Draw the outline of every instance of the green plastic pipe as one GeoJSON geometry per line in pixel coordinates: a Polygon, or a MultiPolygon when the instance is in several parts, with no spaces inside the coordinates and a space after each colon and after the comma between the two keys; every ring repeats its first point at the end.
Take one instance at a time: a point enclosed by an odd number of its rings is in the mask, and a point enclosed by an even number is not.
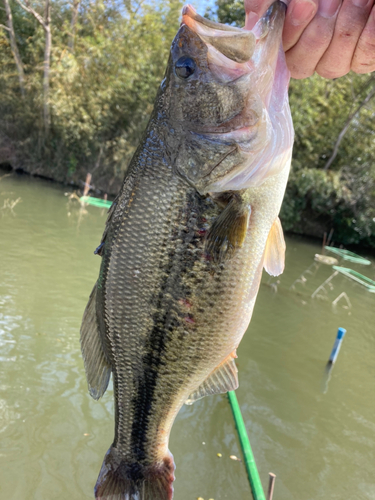
{"type": "Polygon", "coordinates": [[[266,500],[265,496],[251,447],[244,422],[235,392],[233,391],[228,391],[228,396],[231,407],[236,425],[237,430],[243,453],[246,468],[249,480],[253,498],[255,500],[266,500]]]}
{"type": "Polygon", "coordinates": [[[88,196],[82,196],[80,199],[81,202],[98,207],[103,208],[110,208],[113,202],[111,201],[97,198],[88,196]]]}

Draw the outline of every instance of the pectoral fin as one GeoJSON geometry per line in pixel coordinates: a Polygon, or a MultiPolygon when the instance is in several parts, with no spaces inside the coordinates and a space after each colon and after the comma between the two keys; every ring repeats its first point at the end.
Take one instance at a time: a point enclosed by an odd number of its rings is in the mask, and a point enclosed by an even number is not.
{"type": "Polygon", "coordinates": [[[198,389],[191,394],[185,404],[190,405],[207,395],[225,393],[229,391],[237,389],[239,384],[238,381],[238,371],[235,363],[236,351],[234,350],[209,376],[198,388],[198,389]]]}
{"type": "Polygon", "coordinates": [[[95,284],[84,313],[81,328],[81,334],[80,339],[81,343],[81,347],[90,395],[97,400],[105,393],[109,382],[111,372],[111,368],[106,358],[102,345],[96,314],[96,297],[97,285],[95,284]]]}
{"type": "Polygon", "coordinates": [[[247,232],[251,210],[251,206],[240,203],[237,198],[233,198],[218,217],[213,223],[207,234],[206,246],[206,250],[216,263],[220,263],[228,259],[233,255],[234,251],[242,246],[247,232]]]}
{"type": "Polygon", "coordinates": [[[285,263],[285,252],[286,246],[280,219],[277,217],[272,226],[267,240],[265,249],[264,258],[264,267],[268,274],[272,276],[276,276],[280,275],[284,271],[285,263]]]}

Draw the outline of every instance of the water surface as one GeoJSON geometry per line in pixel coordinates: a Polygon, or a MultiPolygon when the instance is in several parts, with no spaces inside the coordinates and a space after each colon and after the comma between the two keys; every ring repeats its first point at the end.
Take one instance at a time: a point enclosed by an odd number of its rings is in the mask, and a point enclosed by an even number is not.
{"type": "MultiPolygon", "coordinates": [[[[99,269],[100,259],[92,253],[100,241],[106,217],[104,210],[93,207],[83,210],[65,195],[66,188],[43,181],[10,175],[0,181],[0,498],[10,500],[80,500],[93,498],[93,488],[105,453],[113,437],[113,396],[111,388],[98,403],[88,395],[79,345],[79,330],[82,314],[99,269]],[[19,198],[19,202],[11,209],[11,203],[19,198]]],[[[265,488],[270,470],[277,475],[274,500],[375,500],[375,295],[342,276],[335,277],[320,298],[311,299],[311,294],[333,271],[328,265],[313,266],[304,276],[308,281],[289,287],[313,262],[314,254],[321,251],[321,247],[301,239],[287,238],[286,272],[277,280],[264,275],[251,325],[238,351],[240,387],[237,393],[261,477],[265,488]],[[323,374],[339,325],[348,329],[338,360],[328,380],[323,374]],[[342,299],[335,308],[331,302],[345,290],[352,308],[342,299]]],[[[242,456],[226,396],[209,396],[181,411],[173,427],[170,445],[176,464],[175,500],[215,499],[245,500],[251,497],[243,463],[231,460],[230,455],[242,456]]],[[[352,266],[375,280],[375,263],[370,266],[352,266]]]]}

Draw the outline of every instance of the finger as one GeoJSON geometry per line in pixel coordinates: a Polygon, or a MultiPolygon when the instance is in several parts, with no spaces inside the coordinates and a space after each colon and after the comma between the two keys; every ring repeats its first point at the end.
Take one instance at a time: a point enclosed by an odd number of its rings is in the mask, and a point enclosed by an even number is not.
{"type": "Polygon", "coordinates": [[[312,75],[321,58],[329,46],[333,35],[336,20],[341,3],[341,0],[320,0],[317,13],[302,34],[297,44],[287,51],[286,56],[288,66],[291,72],[291,76],[295,78],[305,78],[312,75]]]}
{"type": "Polygon", "coordinates": [[[374,0],[344,0],[336,21],[333,37],[331,42],[327,50],[319,62],[316,68],[317,73],[326,78],[337,78],[346,74],[350,71],[352,59],[361,34],[366,25],[374,0]]]}
{"type": "Polygon", "coordinates": [[[273,2],[273,0],[244,0],[245,16],[245,29],[251,30],[254,26],[261,16],[268,8],[273,2]]]}
{"type": "Polygon", "coordinates": [[[303,32],[315,15],[318,9],[318,4],[319,0],[292,0],[287,10],[283,33],[283,42],[284,50],[287,51],[297,43],[303,32]]]}
{"type": "Polygon", "coordinates": [[[257,14],[260,17],[269,7],[274,1],[275,0],[244,0],[244,3],[245,13],[253,12],[257,14]]]}
{"type": "Polygon", "coordinates": [[[352,62],[352,70],[358,73],[367,73],[375,71],[375,6],[374,6],[367,22],[366,26],[361,35],[356,48],[352,62]]]}

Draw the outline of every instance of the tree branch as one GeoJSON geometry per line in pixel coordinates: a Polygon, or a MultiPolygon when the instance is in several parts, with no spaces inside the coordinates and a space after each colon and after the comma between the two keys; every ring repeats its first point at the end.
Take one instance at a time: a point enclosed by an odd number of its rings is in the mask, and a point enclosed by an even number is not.
{"type": "Polygon", "coordinates": [[[37,21],[41,24],[44,29],[46,30],[46,25],[41,15],[39,15],[32,7],[31,8],[28,0],[26,0],[26,5],[21,2],[20,0],[16,0],[17,3],[27,12],[33,15],[37,21]]]}
{"type": "Polygon", "coordinates": [[[332,154],[324,167],[324,171],[327,171],[335,159],[337,155],[340,144],[350,125],[352,121],[355,117],[365,105],[369,102],[371,98],[375,96],[375,86],[367,95],[364,99],[353,112],[349,114],[344,126],[337,138],[332,154]]]}
{"type": "Polygon", "coordinates": [[[12,13],[10,5],[8,0],[4,0],[7,22],[7,29],[8,29],[11,48],[12,53],[14,58],[18,73],[20,88],[22,97],[26,97],[25,96],[24,74],[22,61],[19,52],[16,40],[13,23],[12,13]]]}
{"type": "Polygon", "coordinates": [[[0,28],[4,28],[3,29],[8,31],[9,33],[10,29],[9,28],[2,24],[0,24],[0,28]]]}
{"type": "Polygon", "coordinates": [[[73,0],[73,3],[71,3],[72,9],[72,14],[70,26],[70,31],[68,41],[68,48],[72,51],[70,52],[74,52],[74,47],[75,33],[78,16],[78,11],[80,3],[81,0],[73,0]]]}

